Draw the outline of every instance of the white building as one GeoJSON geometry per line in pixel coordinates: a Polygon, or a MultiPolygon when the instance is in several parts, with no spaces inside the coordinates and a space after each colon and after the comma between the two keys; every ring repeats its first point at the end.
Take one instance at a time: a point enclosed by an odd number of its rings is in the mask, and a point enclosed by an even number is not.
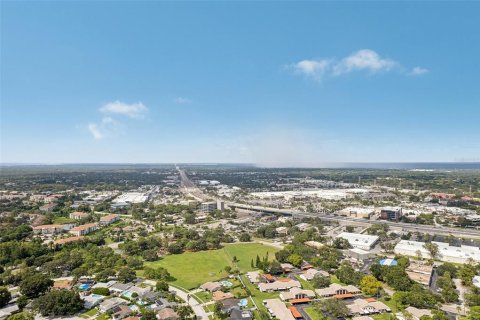
{"type": "MultiPolygon", "coordinates": [[[[467,246],[463,245],[459,247],[451,246],[447,243],[439,242],[431,242],[438,246],[438,256],[435,258],[442,261],[457,263],[467,263],[470,259],[476,262],[480,262],[480,247],[467,246]]],[[[407,240],[401,240],[396,246],[394,250],[396,254],[411,256],[416,256],[420,255],[422,258],[429,259],[431,258],[429,251],[424,246],[424,242],[411,241],[407,240]]]]}
{"type": "Polygon", "coordinates": [[[353,248],[356,248],[364,250],[371,250],[375,245],[378,242],[379,238],[378,236],[361,234],[344,232],[340,234],[335,238],[341,238],[346,239],[353,248]]]}

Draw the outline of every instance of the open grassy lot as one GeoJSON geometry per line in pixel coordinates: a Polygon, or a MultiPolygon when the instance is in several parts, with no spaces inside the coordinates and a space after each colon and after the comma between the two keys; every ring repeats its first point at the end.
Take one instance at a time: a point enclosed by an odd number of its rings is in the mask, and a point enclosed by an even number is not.
{"type": "Polygon", "coordinates": [[[224,248],[217,250],[204,251],[192,253],[188,252],[177,255],[169,255],[161,260],[154,262],[146,262],[144,266],[153,267],[165,267],[176,280],[172,283],[187,289],[195,288],[208,281],[214,281],[225,277],[228,275],[224,270],[225,266],[230,266],[235,267],[232,262],[233,257],[236,256],[238,260],[237,265],[241,272],[252,270],[251,265],[251,258],[255,261],[257,254],[262,258],[268,251],[270,259],[274,258],[274,254],[278,249],[258,243],[247,243],[243,244],[227,244],[224,248]]]}

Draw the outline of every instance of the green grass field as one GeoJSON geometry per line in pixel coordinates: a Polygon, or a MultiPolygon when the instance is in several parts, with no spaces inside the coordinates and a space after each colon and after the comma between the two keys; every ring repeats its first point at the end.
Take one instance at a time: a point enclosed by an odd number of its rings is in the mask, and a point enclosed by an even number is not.
{"type": "Polygon", "coordinates": [[[208,281],[214,281],[226,277],[228,274],[224,271],[225,266],[235,267],[232,262],[234,255],[239,260],[236,265],[242,273],[251,270],[251,259],[255,261],[257,254],[261,258],[268,253],[270,259],[274,258],[275,253],[278,249],[266,245],[255,243],[245,243],[241,244],[228,244],[222,249],[191,253],[189,252],[177,255],[169,255],[158,261],[154,262],[146,262],[144,266],[153,267],[162,267],[167,269],[176,280],[172,283],[178,286],[189,289],[195,288],[208,281]]]}

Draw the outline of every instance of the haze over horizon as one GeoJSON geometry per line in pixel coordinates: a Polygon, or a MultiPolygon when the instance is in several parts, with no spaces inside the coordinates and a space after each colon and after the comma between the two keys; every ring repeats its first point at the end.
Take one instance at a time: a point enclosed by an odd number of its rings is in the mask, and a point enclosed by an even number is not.
{"type": "Polygon", "coordinates": [[[480,2],[364,2],[358,3],[294,2],[6,2],[1,4],[0,163],[248,163],[276,167],[289,166],[308,167],[331,163],[386,162],[479,162],[480,156],[480,32],[480,2]]]}

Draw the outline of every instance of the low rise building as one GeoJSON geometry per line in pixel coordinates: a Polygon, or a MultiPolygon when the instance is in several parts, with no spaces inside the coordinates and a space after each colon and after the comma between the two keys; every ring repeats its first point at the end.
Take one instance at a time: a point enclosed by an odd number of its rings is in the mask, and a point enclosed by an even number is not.
{"type": "Polygon", "coordinates": [[[280,298],[284,301],[289,301],[293,299],[302,299],[306,298],[311,299],[315,298],[315,294],[313,290],[302,289],[297,287],[295,287],[287,291],[283,292],[280,294],[280,298]]]}
{"type": "Polygon", "coordinates": [[[351,304],[347,306],[351,315],[363,315],[374,314],[378,313],[391,312],[391,310],[388,306],[383,303],[372,298],[367,299],[357,299],[351,304]]]}
{"type": "MultiPolygon", "coordinates": [[[[475,262],[480,262],[480,248],[478,247],[462,245],[461,247],[451,246],[447,243],[439,242],[431,242],[438,246],[438,253],[435,258],[442,261],[456,263],[466,263],[471,260],[475,262]]],[[[431,258],[430,253],[425,247],[425,243],[416,241],[402,240],[395,246],[394,252],[397,254],[429,259],[431,258]]]]}
{"type": "Polygon", "coordinates": [[[397,221],[399,221],[402,216],[402,208],[400,207],[385,207],[381,209],[380,214],[380,218],[384,220],[397,221]]]}
{"type": "Polygon", "coordinates": [[[61,232],[65,230],[63,225],[61,224],[50,224],[46,225],[42,225],[36,226],[32,228],[34,234],[56,234],[61,232]]]}
{"type": "Polygon", "coordinates": [[[88,217],[89,215],[89,214],[85,212],[81,212],[78,211],[70,213],[69,217],[72,219],[77,220],[83,219],[88,217]]]}
{"type": "Polygon", "coordinates": [[[330,287],[320,289],[316,289],[315,291],[317,295],[324,298],[329,297],[334,297],[338,299],[343,299],[350,298],[361,293],[361,290],[356,287],[352,285],[341,286],[340,284],[334,283],[329,286],[330,287]]]}
{"type": "Polygon", "coordinates": [[[117,214],[107,214],[109,215],[102,216],[99,223],[102,225],[108,225],[113,223],[119,220],[120,218],[121,217],[117,214]]]}
{"type": "Polygon", "coordinates": [[[359,234],[357,233],[342,232],[335,238],[341,238],[346,239],[353,248],[357,248],[363,250],[371,250],[379,240],[379,237],[374,235],[359,234]]]}
{"type": "Polygon", "coordinates": [[[302,273],[300,276],[303,280],[309,281],[311,280],[317,275],[326,277],[329,276],[328,272],[311,268],[302,273]]]}
{"type": "Polygon", "coordinates": [[[283,279],[281,280],[277,280],[273,282],[267,283],[259,283],[258,286],[259,290],[263,292],[278,291],[288,290],[295,287],[300,288],[301,288],[301,286],[300,282],[295,280],[289,279],[283,279]]]}
{"type": "Polygon", "coordinates": [[[69,232],[77,236],[84,236],[88,234],[97,230],[99,228],[98,227],[97,223],[88,223],[90,224],[86,224],[82,225],[72,228],[69,232]]]}

